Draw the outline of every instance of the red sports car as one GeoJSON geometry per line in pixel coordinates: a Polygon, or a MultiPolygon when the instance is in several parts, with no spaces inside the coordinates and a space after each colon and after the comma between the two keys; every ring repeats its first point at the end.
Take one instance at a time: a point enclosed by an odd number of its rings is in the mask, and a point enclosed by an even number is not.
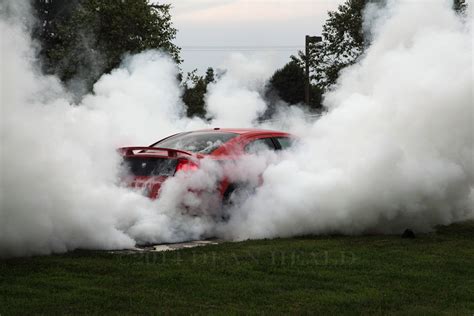
{"type": "MultiPolygon", "coordinates": [[[[131,176],[128,184],[132,187],[145,189],[146,195],[155,200],[159,195],[161,186],[166,179],[181,171],[197,170],[200,164],[200,160],[206,158],[214,159],[219,161],[234,160],[245,154],[251,154],[263,149],[272,150],[281,150],[290,147],[294,138],[288,133],[275,131],[254,129],[233,129],[216,128],[203,130],[179,133],[160,140],[147,147],[125,147],[119,149],[131,176]]],[[[236,188],[237,184],[231,183],[226,177],[220,181],[219,194],[223,200],[227,199],[236,188]]]]}

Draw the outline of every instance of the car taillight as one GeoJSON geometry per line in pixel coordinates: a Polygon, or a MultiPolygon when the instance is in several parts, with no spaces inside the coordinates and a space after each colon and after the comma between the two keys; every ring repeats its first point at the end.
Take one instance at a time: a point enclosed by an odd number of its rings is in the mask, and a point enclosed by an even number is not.
{"type": "Polygon", "coordinates": [[[194,171],[198,169],[198,165],[194,162],[187,159],[179,159],[178,162],[176,169],[176,172],[183,171],[194,171]]]}

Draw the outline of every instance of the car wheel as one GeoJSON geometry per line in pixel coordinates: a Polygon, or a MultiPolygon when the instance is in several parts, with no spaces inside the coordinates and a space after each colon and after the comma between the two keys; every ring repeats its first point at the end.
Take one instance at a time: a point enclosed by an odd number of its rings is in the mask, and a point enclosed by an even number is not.
{"type": "Polygon", "coordinates": [[[233,207],[249,198],[255,191],[255,188],[248,183],[231,183],[228,187],[224,194],[222,200],[222,209],[221,216],[224,221],[229,221],[231,213],[233,207]]]}

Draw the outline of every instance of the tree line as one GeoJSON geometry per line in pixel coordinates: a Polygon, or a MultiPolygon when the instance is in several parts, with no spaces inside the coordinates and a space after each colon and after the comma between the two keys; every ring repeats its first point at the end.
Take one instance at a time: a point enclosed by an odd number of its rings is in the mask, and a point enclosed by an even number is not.
{"type": "MultiPolygon", "coordinates": [[[[150,49],[159,49],[169,54],[178,65],[182,62],[179,47],[173,43],[178,32],[172,23],[169,4],[160,4],[146,0],[33,0],[33,7],[37,20],[32,36],[41,44],[39,55],[44,73],[57,75],[65,85],[80,96],[91,91],[94,83],[104,74],[119,66],[123,55],[127,53],[133,54],[150,49]]],[[[335,10],[328,12],[328,18],[323,27],[322,42],[311,45],[308,56],[301,52],[289,58],[289,62],[283,67],[275,72],[268,82],[264,96],[270,105],[270,110],[266,115],[271,115],[272,107],[282,100],[289,104],[304,104],[306,76],[304,66],[307,60],[310,66],[310,104],[305,105],[311,110],[320,112],[322,96],[327,89],[334,85],[342,69],[356,62],[370,43],[370,39],[363,29],[363,12],[367,5],[384,5],[385,0],[347,0],[335,10]]],[[[205,117],[205,96],[209,84],[216,82],[220,76],[213,68],[208,68],[205,75],[199,76],[196,70],[185,75],[181,73],[177,79],[183,87],[183,101],[187,107],[187,116],[205,117]]],[[[461,15],[466,11],[466,0],[453,0],[453,9],[461,15]]]]}

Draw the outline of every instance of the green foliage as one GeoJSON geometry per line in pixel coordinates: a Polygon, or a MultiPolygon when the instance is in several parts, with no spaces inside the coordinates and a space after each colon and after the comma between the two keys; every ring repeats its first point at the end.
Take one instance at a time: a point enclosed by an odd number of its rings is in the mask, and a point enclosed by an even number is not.
{"type": "Polygon", "coordinates": [[[461,14],[465,14],[466,10],[468,5],[467,6],[466,0],[453,0],[453,8],[457,13],[461,14]]]}
{"type": "MultiPolygon", "coordinates": [[[[305,101],[305,86],[306,78],[304,70],[300,65],[296,59],[293,59],[283,67],[275,72],[270,79],[267,88],[266,98],[272,103],[275,94],[280,99],[291,105],[298,104],[303,104],[305,101]]],[[[321,91],[315,86],[311,86],[311,102],[309,106],[312,108],[319,108],[321,105],[321,91]]],[[[267,116],[271,114],[267,112],[267,116]]]]}
{"type": "Polygon", "coordinates": [[[363,31],[363,11],[368,3],[380,3],[384,1],[380,0],[346,0],[346,2],[340,5],[337,10],[328,12],[329,18],[324,24],[322,33],[323,39],[322,43],[312,44],[310,48],[310,54],[307,58],[301,51],[299,54],[299,63],[303,65],[308,57],[309,59],[311,74],[311,79],[316,81],[319,88],[323,90],[326,89],[335,83],[342,69],[356,62],[357,58],[363,53],[368,41],[363,31]]]}
{"type": "Polygon", "coordinates": [[[335,83],[342,68],[354,63],[363,51],[365,39],[362,26],[363,20],[363,12],[368,0],[347,0],[345,3],[339,6],[337,11],[328,12],[329,17],[324,26],[322,34],[324,39],[320,49],[313,50],[317,56],[312,60],[315,71],[314,77],[321,86],[326,87],[335,83]]]}
{"type": "Polygon", "coordinates": [[[282,68],[276,71],[271,78],[269,82],[271,89],[274,89],[280,98],[284,101],[290,104],[296,104],[304,102],[305,90],[305,83],[306,77],[303,69],[293,60],[288,63],[282,68]]]}
{"type": "MultiPolygon", "coordinates": [[[[322,89],[326,89],[335,83],[339,76],[341,70],[346,67],[355,63],[370,43],[370,39],[364,31],[363,26],[363,17],[364,11],[368,4],[380,6],[384,5],[385,0],[347,0],[339,6],[337,10],[328,12],[329,17],[323,27],[323,42],[313,45],[310,50],[309,60],[311,69],[311,78],[317,82],[318,86],[322,89]]],[[[453,10],[461,14],[465,13],[467,6],[466,0],[453,0],[453,10]]],[[[298,62],[303,65],[307,57],[300,51],[298,62]]]]}
{"type": "Polygon", "coordinates": [[[212,83],[216,81],[215,76],[214,69],[211,67],[209,67],[206,72],[205,79],[206,84],[212,83]]]}
{"type": "Polygon", "coordinates": [[[182,97],[183,101],[186,105],[187,109],[187,116],[190,117],[196,116],[204,118],[206,113],[205,104],[205,95],[207,92],[207,88],[208,84],[215,82],[214,68],[208,68],[206,72],[205,76],[197,76],[197,69],[187,74],[187,78],[183,84],[184,92],[182,97]]]}
{"type": "Polygon", "coordinates": [[[119,1],[91,0],[64,1],[58,0],[36,0],[35,7],[39,21],[35,34],[42,45],[41,55],[44,67],[47,72],[57,74],[65,82],[78,78],[84,80],[89,88],[104,72],[108,72],[120,64],[122,56],[126,53],[136,53],[149,49],[160,49],[170,54],[177,63],[181,61],[179,55],[180,49],[172,43],[177,31],[173,28],[169,11],[170,5],[151,4],[148,0],[123,0],[119,1]]]}

